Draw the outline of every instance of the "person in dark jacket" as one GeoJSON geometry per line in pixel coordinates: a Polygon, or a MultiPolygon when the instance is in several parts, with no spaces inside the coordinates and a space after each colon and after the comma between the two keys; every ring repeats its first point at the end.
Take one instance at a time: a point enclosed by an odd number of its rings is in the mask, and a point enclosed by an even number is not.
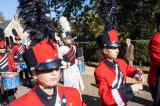
{"type": "Polygon", "coordinates": [[[127,47],[126,48],[125,59],[126,59],[128,64],[132,66],[133,66],[134,54],[134,46],[135,45],[131,44],[131,39],[127,38],[129,39],[126,39],[126,43],[127,47]]]}

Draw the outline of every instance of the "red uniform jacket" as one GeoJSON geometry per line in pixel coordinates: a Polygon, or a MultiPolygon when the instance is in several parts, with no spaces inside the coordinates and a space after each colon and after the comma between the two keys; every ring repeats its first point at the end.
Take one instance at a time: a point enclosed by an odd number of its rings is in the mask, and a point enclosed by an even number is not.
{"type": "Polygon", "coordinates": [[[6,53],[6,54],[2,56],[1,54],[0,57],[0,63],[1,63],[0,67],[0,71],[3,72],[16,72],[17,69],[13,58],[11,55],[6,53]],[[6,64],[8,65],[5,65],[6,64]],[[3,68],[2,69],[2,67],[3,67],[3,68]]]}
{"type": "Polygon", "coordinates": [[[127,105],[126,103],[133,97],[133,93],[131,88],[130,85],[126,85],[125,83],[126,79],[126,76],[133,77],[134,77],[135,73],[137,73],[138,72],[136,68],[128,65],[126,62],[121,59],[115,59],[114,62],[119,65],[115,65],[120,67],[118,68],[113,68],[113,63],[109,62],[107,59],[103,59],[105,60],[102,60],[96,69],[94,75],[95,73],[95,76],[96,84],[99,89],[99,93],[101,100],[101,102],[102,106],[119,104],[120,105],[127,105]],[[118,70],[118,71],[115,70],[119,69],[118,70]],[[120,78],[121,76],[121,80],[120,78]],[[116,82],[117,80],[117,84],[116,82]],[[118,74],[119,73],[121,74],[118,74]],[[114,85],[116,86],[113,86],[114,85]]]}
{"type": "Polygon", "coordinates": [[[156,78],[156,67],[160,67],[160,32],[156,32],[152,37],[149,43],[149,48],[148,52],[149,50],[150,62],[150,68],[148,76],[148,84],[154,86],[155,86],[156,78]]]}
{"type": "Polygon", "coordinates": [[[14,57],[15,61],[15,62],[19,62],[18,58],[21,58],[23,53],[25,52],[26,48],[22,43],[21,45],[15,44],[12,49],[12,51],[11,55],[14,57]],[[21,48],[21,46],[22,46],[22,47],[21,48]],[[16,60],[16,58],[17,58],[17,59],[16,60]]]}
{"type": "MultiPolygon", "coordinates": [[[[81,101],[80,94],[76,89],[68,87],[58,86],[58,92],[57,90],[59,97],[60,95],[60,99],[59,103],[63,102],[66,102],[66,106],[86,106],[84,102],[81,101]],[[61,99],[63,98],[62,97],[63,93],[65,95],[66,99],[65,101],[61,99]]],[[[33,90],[30,90],[28,93],[21,97],[15,100],[8,105],[9,106],[45,106],[40,100],[36,94],[33,90]]],[[[59,105],[54,105],[57,106],[62,106],[58,104],[59,105]]]]}

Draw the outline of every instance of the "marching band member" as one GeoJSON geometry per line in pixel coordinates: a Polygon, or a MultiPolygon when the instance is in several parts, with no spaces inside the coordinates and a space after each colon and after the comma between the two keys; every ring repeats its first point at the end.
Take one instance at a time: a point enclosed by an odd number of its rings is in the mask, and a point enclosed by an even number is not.
{"type": "Polygon", "coordinates": [[[0,29],[0,72],[16,72],[17,69],[13,58],[12,55],[6,53],[6,46],[5,39],[4,35],[5,37],[3,30],[4,29],[0,29]]]}
{"type": "Polygon", "coordinates": [[[140,92],[143,88],[142,82],[144,81],[143,75],[142,71],[135,67],[133,67],[127,64],[124,60],[116,58],[119,52],[118,46],[119,48],[120,44],[118,40],[114,16],[113,18],[115,6],[111,3],[115,3],[115,1],[113,0],[110,2],[109,2],[106,0],[101,0],[100,5],[101,3],[101,8],[103,13],[106,24],[105,28],[105,32],[104,34],[97,37],[97,43],[99,46],[104,57],[100,62],[96,69],[95,70],[94,74],[95,74],[96,85],[97,85],[101,101],[101,106],[127,106],[127,102],[131,100],[133,96],[133,92],[140,92]],[[124,82],[126,82],[126,76],[134,78],[139,82],[138,84],[128,85],[124,82]],[[111,6],[113,7],[110,9],[106,9],[111,6]],[[112,10],[110,12],[106,11],[108,10],[112,10]],[[110,17],[105,17],[108,16],[110,17]]]}
{"type": "Polygon", "coordinates": [[[26,1],[21,0],[20,3],[19,10],[20,8],[20,16],[25,22],[24,24],[26,25],[29,36],[32,42],[32,46],[24,53],[23,57],[27,65],[32,71],[34,73],[34,77],[37,81],[37,85],[31,90],[26,94],[22,96],[8,105],[9,106],[27,106],[31,105],[40,106],[85,106],[85,103],[81,100],[80,95],[80,94],[77,89],[69,87],[60,86],[58,83],[60,78],[61,78],[61,74],[63,70],[60,69],[61,65],[61,60],[58,55],[58,49],[56,43],[55,46],[53,42],[50,38],[54,32],[54,30],[52,26],[52,22],[49,17],[47,17],[46,13],[48,13],[48,9],[46,6],[45,2],[42,0],[24,0],[26,1]]]}
{"type": "Polygon", "coordinates": [[[59,51],[60,49],[60,53],[64,61],[63,60],[63,64],[67,65],[66,66],[66,67],[63,72],[63,78],[64,86],[72,87],[77,88],[80,92],[80,88],[81,88],[83,92],[84,86],[80,73],[79,69],[77,65],[77,61],[78,62],[76,58],[76,46],[72,45],[72,39],[71,35],[70,30],[69,22],[68,22],[66,17],[61,17],[59,21],[61,26],[62,26],[62,39],[64,43],[64,45],[60,46],[59,51]]]}
{"type": "Polygon", "coordinates": [[[159,92],[160,86],[160,13],[156,13],[155,16],[155,20],[157,25],[156,30],[156,31],[151,38],[148,46],[149,50],[148,50],[150,58],[150,67],[148,75],[148,84],[150,88],[151,93],[154,103],[154,105],[152,106],[160,106],[160,90],[159,92]]]}
{"type": "Polygon", "coordinates": [[[15,30],[13,27],[12,32],[15,37],[15,41],[16,41],[14,44],[12,48],[12,53],[11,53],[14,58],[14,62],[15,61],[17,66],[20,70],[19,75],[20,73],[20,79],[22,83],[23,81],[23,68],[21,66],[25,64],[24,60],[23,60],[22,56],[26,49],[25,44],[24,46],[21,42],[21,39],[16,30],[15,30]]]}
{"type": "MultiPolygon", "coordinates": [[[[17,69],[13,58],[12,55],[11,55],[7,53],[6,52],[6,48],[5,35],[3,31],[4,31],[1,27],[0,30],[0,72],[1,76],[0,77],[4,76],[6,74],[10,72],[16,72],[17,69]]],[[[1,86],[2,100],[3,100],[2,104],[8,103],[15,99],[15,95],[16,89],[10,89],[4,90],[3,86],[1,86]]],[[[3,80],[1,77],[2,83],[3,81],[3,80]]]]}

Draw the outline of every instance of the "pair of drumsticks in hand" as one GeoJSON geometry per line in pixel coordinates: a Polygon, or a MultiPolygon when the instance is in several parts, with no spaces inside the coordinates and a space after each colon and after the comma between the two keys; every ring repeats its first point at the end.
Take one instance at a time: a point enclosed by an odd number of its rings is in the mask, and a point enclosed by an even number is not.
{"type": "Polygon", "coordinates": [[[134,77],[137,82],[136,84],[131,85],[131,87],[134,93],[135,92],[141,93],[143,89],[143,84],[145,80],[144,79],[143,73],[142,75],[137,74],[136,73],[134,77]]]}
{"type": "Polygon", "coordinates": [[[17,69],[17,72],[20,72],[22,69],[13,65],[10,66],[13,67],[17,69]]]}

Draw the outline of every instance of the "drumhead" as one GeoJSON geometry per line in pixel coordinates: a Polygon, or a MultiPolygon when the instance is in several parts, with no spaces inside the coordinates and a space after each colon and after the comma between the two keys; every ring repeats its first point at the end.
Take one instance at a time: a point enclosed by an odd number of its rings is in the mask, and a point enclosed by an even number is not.
{"type": "Polygon", "coordinates": [[[14,77],[19,76],[19,72],[7,72],[3,73],[1,77],[4,78],[10,78],[14,77]]]}

